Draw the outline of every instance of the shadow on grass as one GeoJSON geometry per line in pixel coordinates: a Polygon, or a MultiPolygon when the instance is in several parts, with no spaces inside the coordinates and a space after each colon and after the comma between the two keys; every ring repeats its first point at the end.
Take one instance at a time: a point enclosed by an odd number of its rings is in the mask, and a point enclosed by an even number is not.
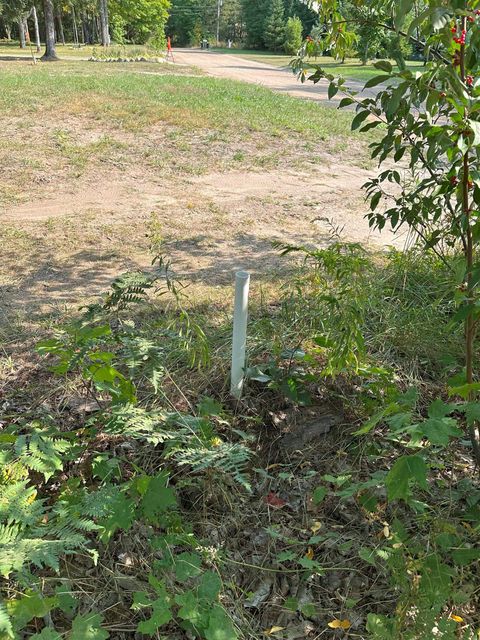
{"type": "MultiPolygon", "coordinates": [[[[1,286],[0,334],[6,342],[38,333],[42,325],[57,321],[108,290],[113,280],[127,271],[149,269],[149,259],[147,255],[136,259],[125,257],[113,252],[85,249],[76,252],[66,259],[60,259],[41,239],[37,239],[34,252],[29,253],[29,261],[20,266],[16,264],[15,256],[11,255],[11,266],[3,270],[11,274],[10,282],[1,286]]],[[[247,270],[252,274],[253,284],[266,284],[285,279],[293,265],[291,259],[280,256],[279,251],[272,246],[272,240],[246,233],[228,239],[215,241],[207,234],[165,243],[165,256],[172,261],[171,273],[185,285],[194,284],[204,286],[207,293],[210,288],[232,285],[232,296],[235,272],[242,269],[247,270]]],[[[290,244],[311,244],[311,239],[298,233],[288,237],[290,244]]],[[[327,242],[328,236],[318,236],[319,244],[327,242]]]]}

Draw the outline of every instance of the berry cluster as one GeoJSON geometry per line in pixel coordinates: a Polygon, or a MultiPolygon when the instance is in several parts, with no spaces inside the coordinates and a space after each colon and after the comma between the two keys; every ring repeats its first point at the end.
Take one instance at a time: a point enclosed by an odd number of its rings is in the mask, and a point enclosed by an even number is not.
{"type": "MultiPolygon", "coordinates": [[[[454,42],[455,42],[460,45],[465,45],[466,41],[466,31],[464,28],[461,32],[461,33],[460,37],[454,37],[454,42]]],[[[456,27],[452,27],[452,33],[456,35],[457,31],[456,27]]]]}

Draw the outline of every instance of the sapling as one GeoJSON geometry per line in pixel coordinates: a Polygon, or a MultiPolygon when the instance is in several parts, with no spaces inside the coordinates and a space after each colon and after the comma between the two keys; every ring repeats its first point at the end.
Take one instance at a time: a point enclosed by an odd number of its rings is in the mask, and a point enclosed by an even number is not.
{"type": "MultiPolygon", "coordinates": [[[[475,346],[480,313],[478,244],[480,240],[480,0],[432,0],[412,19],[414,1],[372,0],[365,3],[373,10],[368,14],[378,16],[379,25],[422,50],[426,61],[424,67],[408,68],[401,64],[395,67],[388,60],[379,60],[373,64],[381,73],[367,81],[365,88],[377,87],[376,96],[365,97],[349,89],[344,78],[335,78],[316,64],[310,76],[303,58],[309,55],[312,44],[308,41],[304,44],[303,55],[294,62],[301,79],[316,82],[326,78],[330,82],[328,94],[331,99],[340,91],[345,94],[339,107],[353,107],[356,112],[351,128],[364,132],[378,128],[382,135],[370,144],[372,158],[378,159],[379,166],[387,165],[383,171],[364,185],[370,203],[369,220],[371,226],[380,229],[389,224],[394,231],[408,226],[426,251],[434,251],[451,269],[456,281],[455,300],[458,309],[453,321],[465,323],[463,384],[454,386],[450,392],[465,399],[469,407],[467,424],[475,462],[480,468],[480,440],[477,420],[480,412],[473,409],[480,387],[475,375],[475,346]],[[398,185],[395,193],[385,188],[389,182],[398,185]]],[[[327,29],[325,47],[339,57],[343,56],[346,42],[352,39],[355,25],[344,17],[341,0],[322,0],[319,4],[320,17],[327,29]]]]}

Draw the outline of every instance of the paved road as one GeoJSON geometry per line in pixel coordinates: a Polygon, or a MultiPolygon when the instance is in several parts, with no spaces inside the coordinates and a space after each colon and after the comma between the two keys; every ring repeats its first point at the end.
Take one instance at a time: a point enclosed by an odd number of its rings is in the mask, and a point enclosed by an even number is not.
{"type": "MultiPolygon", "coordinates": [[[[316,86],[311,82],[301,83],[290,69],[277,67],[267,64],[246,59],[236,55],[189,49],[179,49],[175,51],[176,61],[183,64],[195,66],[212,76],[220,78],[228,78],[258,84],[280,93],[286,93],[296,97],[314,100],[336,107],[342,96],[329,102],[327,93],[329,81],[321,80],[316,86]]],[[[359,91],[363,89],[363,84],[356,81],[351,80],[346,83],[348,87],[359,91]]],[[[364,95],[375,95],[371,92],[366,91],[364,95]]]]}

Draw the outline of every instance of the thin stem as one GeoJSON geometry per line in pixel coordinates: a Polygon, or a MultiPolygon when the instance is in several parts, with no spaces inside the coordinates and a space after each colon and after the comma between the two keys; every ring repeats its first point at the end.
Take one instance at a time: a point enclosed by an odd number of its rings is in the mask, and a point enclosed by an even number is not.
{"type": "MultiPolygon", "coordinates": [[[[476,324],[472,309],[475,295],[473,278],[474,256],[474,247],[471,223],[471,213],[469,193],[470,183],[470,164],[469,151],[467,150],[463,157],[462,194],[462,206],[466,230],[466,252],[465,256],[467,265],[467,303],[469,310],[465,323],[465,349],[466,371],[466,381],[468,385],[472,385],[474,380],[474,348],[476,329],[476,324]]],[[[469,430],[475,462],[480,473],[480,444],[477,426],[473,421],[469,426],[469,430]]],[[[460,50],[460,72],[462,83],[466,82],[466,72],[465,61],[466,45],[462,44],[460,50]]],[[[476,395],[471,388],[468,395],[468,401],[473,402],[476,395]]],[[[462,20],[462,32],[467,30],[467,19],[465,15],[462,20]]],[[[467,112],[464,118],[468,118],[467,112]]]]}

